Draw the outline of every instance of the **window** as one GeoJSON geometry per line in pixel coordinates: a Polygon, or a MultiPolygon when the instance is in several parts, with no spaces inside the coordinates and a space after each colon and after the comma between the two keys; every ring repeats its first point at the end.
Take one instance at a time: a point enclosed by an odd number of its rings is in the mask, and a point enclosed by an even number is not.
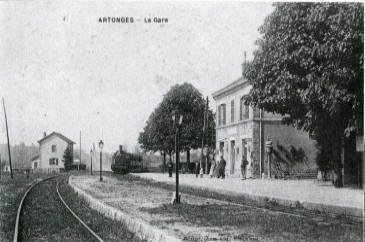
{"type": "Polygon", "coordinates": [[[53,145],[51,146],[52,152],[56,152],[57,150],[56,145],[53,145]]]}
{"type": "Polygon", "coordinates": [[[222,120],[222,124],[225,125],[226,123],[226,104],[222,104],[222,110],[223,108],[222,115],[223,115],[222,120]]]}
{"type": "Polygon", "coordinates": [[[243,120],[243,109],[244,101],[242,96],[240,99],[240,120],[243,120]]]}
{"type": "Polygon", "coordinates": [[[231,123],[234,123],[234,100],[231,100],[231,123]]]}
{"type": "Polygon", "coordinates": [[[240,102],[240,120],[244,120],[249,119],[249,105],[245,105],[244,103],[245,99],[244,97],[241,97],[240,102]]]}
{"type": "Polygon", "coordinates": [[[226,123],[226,104],[222,104],[218,106],[218,126],[223,125],[227,124],[226,123]]]}
{"type": "Polygon", "coordinates": [[[58,158],[49,158],[49,164],[52,165],[58,165],[58,158]]]}
{"type": "Polygon", "coordinates": [[[244,119],[245,117],[245,119],[249,119],[249,105],[244,105],[245,109],[244,119]]]}

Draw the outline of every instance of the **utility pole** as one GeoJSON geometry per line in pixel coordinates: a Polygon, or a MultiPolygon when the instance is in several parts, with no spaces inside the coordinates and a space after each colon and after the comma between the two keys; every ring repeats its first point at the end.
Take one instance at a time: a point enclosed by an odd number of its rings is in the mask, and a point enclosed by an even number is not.
{"type": "Polygon", "coordinates": [[[206,116],[206,129],[207,133],[206,131],[207,134],[206,139],[207,155],[206,160],[205,173],[208,174],[209,174],[208,168],[209,156],[209,145],[208,141],[209,135],[209,127],[208,116],[209,112],[208,114],[208,109],[207,107],[206,116]]]}
{"type": "Polygon", "coordinates": [[[81,129],[80,131],[80,157],[79,168],[81,164],[81,129]]]}
{"type": "Polygon", "coordinates": [[[13,178],[12,166],[11,159],[10,145],[9,138],[8,126],[7,119],[5,105],[4,98],[2,98],[4,110],[5,120],[7,135],[8,150],[9,158],[9,163],[11,176],[12,180],[13,178]]]}
{"type": "Polygon", "coordinates": [[[203,176],[203,171],[204,173],[203,165],[202,167],[204,156],[203,158],[204,152],[203,153],[204,145],[204,141],[205,131],[206,121],[206,117],[208,106],[208,95],[206,99],[206,104],[204,112],[203,123],[203,131],[202,140],[201,153],[200,170],[200,175],[202,179],[203,176]]]}

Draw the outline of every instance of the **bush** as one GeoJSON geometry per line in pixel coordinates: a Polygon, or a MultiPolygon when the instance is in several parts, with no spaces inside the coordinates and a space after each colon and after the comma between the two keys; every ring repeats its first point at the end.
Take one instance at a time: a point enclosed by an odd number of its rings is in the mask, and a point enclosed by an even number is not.
{"type": "Polygon", "coordinates": [[[79,164],[81,165],[73,164],[65,164],[65,170],[67,171],[78,170],[78,169],[82,170],[86,170],[86,164],[79,164]]]}

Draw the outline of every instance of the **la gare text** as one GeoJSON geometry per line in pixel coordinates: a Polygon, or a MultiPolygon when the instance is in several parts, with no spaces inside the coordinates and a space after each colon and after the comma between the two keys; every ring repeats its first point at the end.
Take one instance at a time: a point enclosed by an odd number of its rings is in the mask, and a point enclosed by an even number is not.
{"type": "Polygon", "coordinates": [[[154,17],[153,19],[151,18],[144,18],[144,22],[147,23],[153,23],[151,22],[156,23],[168,23],[168,19],[166,18],[160,18],[154,17]]]}
{"type": "Polygon", "coordinates": [[[142,20],[143,19],[135,19],[132,17],[100,17],[98,22],[101,23],[134,23],[135,21],[147,23],[168,23],[168,18],[161,18],[157,17],[149,18],[151,17],[146,17],[142,20]]]}

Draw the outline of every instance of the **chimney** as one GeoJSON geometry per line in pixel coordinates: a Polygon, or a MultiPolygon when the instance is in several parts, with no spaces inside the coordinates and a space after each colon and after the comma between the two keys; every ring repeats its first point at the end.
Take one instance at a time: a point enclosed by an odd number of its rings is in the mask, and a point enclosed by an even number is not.
{"type": "Polygon", "coordinates": [[[44,132],[43,136],[45,139],[46,135],[46,132],[44,132]]]}
{"type": "Polygon", "coordinates": [[[121,155],[123,152],[123,148],[122,147],[124,146],[120,145],[119,146],[119,151],[121,155]]]}
{"type": "Polygon", "coordinates": [[[243,76],[245,72],[246,62],[246,51],[244,51],[244,61],[242,65],[242,74],[243,76]]]}

